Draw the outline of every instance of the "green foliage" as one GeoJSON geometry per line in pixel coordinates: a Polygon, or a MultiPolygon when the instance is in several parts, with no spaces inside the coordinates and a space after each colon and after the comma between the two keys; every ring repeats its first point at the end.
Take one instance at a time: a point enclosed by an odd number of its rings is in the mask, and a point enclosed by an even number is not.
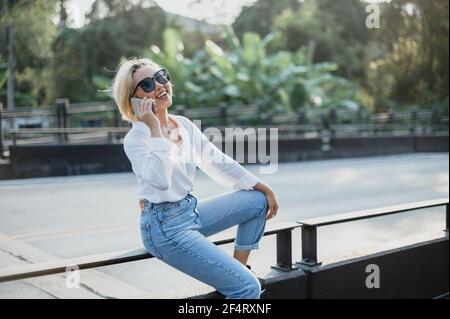
{"type": "Polygon", "coordinates": [[[297,10],[287,9],[283,11],[274,19],[274,28],[283,34],[282,40],[276,49],[284,48],[293,51],[312,42],[315,47],[313,58],[315,62],[332,61],[339,65],[338,74],[346,77],[359,78],[363,77],[365,49],[368,36],[367,30],[364,26],[365,12],[363,5],[356,0],[327,1],[329,0],[315,1],[308,1],[304,2],[297,10]]]}
{"type": "Polygon", "coordinates": [[[163,33],[163,47],[161,50],[157,45],[152,45],[150,49],[144,51],[143,56],[148,57],[155,61],[155,62],[168,69],[172,77],[171,81],[174,88],[174,104],[194,104],[196,101],[195,96],[201,89],[192,82],[192,77],[198,72],[199,64],[198,57],[194,57],[193,59],[185,58],[183,55],[184,45],[181,39],[180,33],[175,29],[171,28],[166,28],[163,33]]]}
{"type": "MultiPolygon", "coordinates": [[[[86,18],[88,22],[82,29],[59,29],[54,21],[59,16],[60,0],[15,0],[7,16],[1,5],[0,30],[11,24],[14,32],[15,105],[36,105],[53,103],[55,98],[66,97],[75,102],[86,102],[111,98],[105,91],[113,76],[116,67],[122,58],[148,56],[170,70],[174,85],[174,104],[183,104],[192,107],[217,106],[222,103],[238,107],[245,104],[259,104],[268,106],[263,111],[264,115],[307,108],[311,110],[338,107],[355,108],[355,103],[376,111],[413,106],[433,106],[448,115],[448,34],[449,30],[448,0],[395,0],[381,4],[381,29],[370,30],[365,27],[365,2],[357,0],[259,0],[244,8],[232,26],[225,28],[221,36],[187,31],[170,18],[151,0],[96,0],[86,18]]],[[[6,50],[2,50],[0,57],[0,102],[6,103],[6,50]]],[[[6,48],[5,32],[0,32],[0,47],[6,48]]]]}
{"type": "MultiPolygon", "coordinates": [[[[52,56],[52,44],[56,35],[56,26],[52,21],[56,13],[56,0],[44,0],[26,1],[22,1],[14,1],[7,15],[5,11],[5,6],[1,5],[0,22],[0,46],[2,49],[7,47],[6,34],[4,31],[8,25],[11,26],[13,36],[14,66],[16,87],[15,101],[16,105],[21,105],[42,104],[44,101],[43,97],[46,84],[40,79],[52,56]]],[[[4,83],[3,89],[0,84],[0,94],[1,101],[5,104],[6,98],[6,89],[4,83]]],[[[1,50],[1,63],[6,63],[7,57],[7,50],[1,50]]],[[[0,67],[0,82],[5,81],[6,72],[4,68],[0,67]]]]}
{"type": "Polygon", "coordinates": [[[2,89],[4,84],[5,84],[7,77],[7,72],[6,63],[0,58],[0,92],[2,89]]]}
{"type": "Polygon", "coordinates": [[[143,54],[169,69],[173,77],[175,97],[175,104],[184,104],[190,107],[199,107],[216,106],[223,103],[230,107],[236,107],[249,104],[259,104],[267,106],[266,113],[276,113],[282,111],[293,111],[303,107],[325,107],[338,106],[346,100],[355,100],[356,85],[342,78],[335,76],[330,73],[337,69],[337,65],[332,63],[312,63],[310,52],[314,47],[302,48],[296,52],[282,51],[272,54],[267,53],[267,46],[278,39],[280,35],[276,32],[268,34],[262,40],[258,34],[250,32],[244,33],[242,44],[231,27],[224,27],[224,42],[228,45],[224,49],[211,40],[206,41],[204,47],[191,59],[183,56],[183,44],[177,32],[172,29],[165,29],[163,49],[153,46],[143,54]]]}
{"type": "Polygon", "coordinates": [[[244,7],[239,15],[234,22],[232,26],[239,38],[242,39],[243,34],[246,32],[253,32],[258,33],[262,38],[272,31],[273,22],[277,15],[284,9],[289,8],[296,10],[299,6],[301,0],[260,0],[251,5],[244,7]]]}
{"type": "Polygon", "coordinates": [[[358,82],[365,91],[358,92],[367,107],[373,110],[385,110],[403,105],[437,105],[448,104],[448,54],[449,11],[447,0],[393,0],[389,3],[380,3],[381,13],[381,28],[371,30],[365,27],[366,12],[364,7],[368,4],[358,0],[306,0],[296,7],[288,1],[280,1],[270,6],[271,0],[259,0],[240,14],[235,23],[238,35],[252,27],[260,32],[271,29],[279,31],[282,37],[273,50],[296,50],[311,43],[316,47],[312,55],[314,62],[331,61],[339,66],[336,74],[358,82]]]}
{"type": "Polygon", "coordinates": [[[375,33],[374,38],[384,50],[383,55],[375,58],[369,65],[369,77],[381,79],[389,79],[388,83],[377,82],[373,83],[368,82],[373,88],[372,92],[379,104],[388,104],[390,100],[396,102],[391,104],[401,104],[405,105],[412,104],[425,105],[446,103],[448,107],[449,82],[448,78],[449,62],[448,58],[449,54],[448,38],[449,30],[449,2],[444,0],[431,1],[417,0],[411,1],[397,0],[394,4],[383,6],[381,15],[383,27],[391,31],[385,35],[375,33]]]}
{"type": "Polygon", "coordinates": [[[141,1],[141,4],[131,5],[127,2],[121,1],[110,1],[97,0],[91,12],[88,16],[91,22],[81,30],[67,29],[58,36],[53,45],[54,55],[49,66],[50,72],[50,81],[47,94],[47,100],[51,103],[55,98],[64,97],[68,98],[72,101],[86,102],[98,99],[107,99],[108,95],[98,91],[103,89],[104,85],[99,83],[112,78],[115,69],[121,57],[139,56],[142,51],[151,44],[157,44],[161,42],[161,30],[165,24],[165,18],[162,10],[157,6],[141,7],[143,2],[153,3],[148,1],[141,1]],[[108,8],[106,17],[100,17],[98,12],[104,5],[108,8]]]}

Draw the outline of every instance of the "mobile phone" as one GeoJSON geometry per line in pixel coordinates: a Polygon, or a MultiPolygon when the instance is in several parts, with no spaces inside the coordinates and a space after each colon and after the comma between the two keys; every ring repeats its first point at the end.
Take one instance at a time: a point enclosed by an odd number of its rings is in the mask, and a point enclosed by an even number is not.
{"type": "MultiPolygon", "coordinates": [[[[133,111],[137,117],[138,116],[140,115],[138,111],[138,107],[140,104],[142,100],[142,99],[137,98],[133,97],[132,96],[131,100],[133,111]]],[[[154,99],[150,99],[152,100],[152,111],[156,116],[156,110],[155,101],[154,99]]]]}

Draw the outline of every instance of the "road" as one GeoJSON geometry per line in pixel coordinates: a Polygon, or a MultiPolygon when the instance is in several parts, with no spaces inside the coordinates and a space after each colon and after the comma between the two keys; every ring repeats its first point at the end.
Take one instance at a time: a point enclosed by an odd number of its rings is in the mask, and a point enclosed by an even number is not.
{"type": "MultiPolygon", "coordinates": [[[[136,181],[132,173],[107,174],[5,181],[0,181],[0,268],[23,264],[142,247],[139,232],[139,212],[135,196],[136,181]]],[[[448,153],[416,154],[350,159],[343,159],[280,164],[276,173],[272,175],[260,175],[256,164],[245,167],[275,189],[280,205],[279,215],[271,223],[283,221],[297,221],[305,218],[449,196],[449,158],[448,153]]],[[[0,284],[0,298],[18,297],[45,298],[142,298],[181,297],[198,292],[211,291],[210,287],[196,281],[154,259],[80,272],[83,286],[78,289],[66,289],[63,276],[50,276],[24,281],[0,284]]],[[[319,257],[328,262],[369,252],[383,250],[441,234],[445,221],[445,214],[442,207],[318,229],[319,257]]],[[[261,249],[252,254],[250,262],[259,275],[264,274],[275,259],[274,237],[263,238],[261,249]]],[[[230,190],[215,183],[198,170],[194,191],[199,200],[230,190]]],[[[294,233],[294,260],[300,260],[299,231],[294,233]]],[[[232,245],[220,247],[231,253],[232,245]]]]}

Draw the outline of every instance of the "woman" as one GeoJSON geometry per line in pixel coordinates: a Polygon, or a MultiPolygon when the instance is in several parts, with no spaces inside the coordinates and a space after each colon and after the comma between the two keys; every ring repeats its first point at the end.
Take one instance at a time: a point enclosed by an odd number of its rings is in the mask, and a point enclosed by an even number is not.
{"type": "Polygon", "coordinates": [[[247,264],[251,250],[257,249],[264,230],[266,221],[277,214],[278,203],[273,190],[212,144],[208,139],[190,119],[179,115],[169,115],[168,110],[172,103],[172,87],[169,73],[150,59],[131,59],[121,64],[113,81],[113,94],[123,119],[132,123],[132,128],[124,137],[124,148],[138,182],[137,197],[141,205],[141,236],[145,248],[149,253],[171,266],[215,288],[227,298],[259,298],[261,290],[260,282],[247,264]],[[233,187],[234,191],[200,201],[191,193],[197,166],[220,184],[233,187]],[[224,230],[238,224],[234,255],[230,256],[210,241],[206,237],[224,230]],[[142,98],[137,115],[132,112],[131,97],[142,98]],[[156,112],[152,113],[152,98],[156,103],[156,112]]]}

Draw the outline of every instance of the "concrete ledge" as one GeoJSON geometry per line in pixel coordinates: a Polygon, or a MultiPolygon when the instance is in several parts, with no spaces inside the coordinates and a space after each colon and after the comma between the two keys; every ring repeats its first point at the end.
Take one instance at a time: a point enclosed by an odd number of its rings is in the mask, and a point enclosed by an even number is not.
{"type": "Polygon", "coordinates": [[[416,152],[449,152],[449,139],[448,135],[446,136],[417,136],[415,140],[416,143],[415,148],[416,152]]]}
{"type": "Polygon", "coordinates": [[[424,298],[429,299],[446,294],[449,290],[449,243],[448,238],[442,238],[387,251],[354,259],[308,269],[303,267],[307,274],[308,285],[307,294],[309,298],[320,299],[338,298],[361,299],[424,298]],[[366,272],[367,265],[375,265],[379,268],[380,282],[380,287],[369,289],[366,285],[366,279],[373,271],[366,272]]]}
{"type": "MultiPolygon", "coordinates": [[[[287,272],[272,270],[266,278],[266,289],[261,296],[261,299],[388,299],[400,298],[404,299],[423,298],[428,299],[448,296],[449,286],[449,242],[447,237],[443,238],[432,240],[357,258],[321,266],[311,267],[300,266],[304,269],[287,272]],[[366,272],[367,265],[375,265],[379,268],[380,288],[368,288],[365,283],[367,278],[373,271],[366,272]]],[[[211,293],[195,296],[189,299],[221,299],[225,297],[216,291],[211,293]]]]}

